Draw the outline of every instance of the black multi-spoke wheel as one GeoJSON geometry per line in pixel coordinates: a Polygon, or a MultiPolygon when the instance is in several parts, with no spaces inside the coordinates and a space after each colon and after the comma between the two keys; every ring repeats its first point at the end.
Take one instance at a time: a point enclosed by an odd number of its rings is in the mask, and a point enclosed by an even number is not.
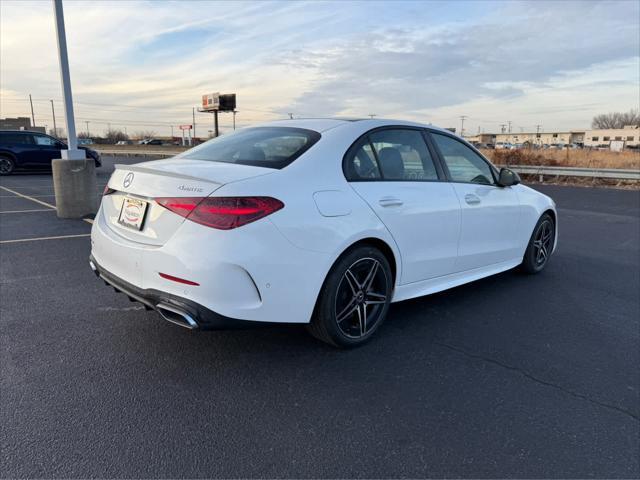
{"type": "Polygon", "coordinates": [[[335,346],[348,347],[360,345],[368,339],[384,320],[391,299],[393,280],[388,260],[380,251],[372,246],[358,246],[344,255],[334,265],[327,278],[320,294],[310,329],[311,333],[318,338],[335,346]]]}
{"type": "Polygon", "coordinates": [[[387,287],[388,283],[384,269],[380,268],[380,262],[373,258],[362,258],[350,266],[344,273],[338,287],[335,303],[335,316],[338,327],[347,336],[351,338],[359,338],[365,336],[375,325],[380,318],[388,297],[387,287]]]}
{"type": "Polygon", "coordinates": [[[12,173],[14,169],[14,165],[13,161],[9,158],[4,156],[0,156],[0,175],[8,175],[12,173]]]}
{"type": "Polygon", "coordinates": [[[537,223],[532,235],[523,259],[522,268],[526,273],[538,273],[545,267],[553,250],[555,238],[555,225],[552,217],[548,214],[544,214],[537,223]]]}

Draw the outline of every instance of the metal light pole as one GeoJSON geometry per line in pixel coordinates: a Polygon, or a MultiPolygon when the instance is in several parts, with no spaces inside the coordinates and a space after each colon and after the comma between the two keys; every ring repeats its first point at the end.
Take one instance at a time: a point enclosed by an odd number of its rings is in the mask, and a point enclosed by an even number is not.
{"type": "Polygon", "coordinates": [[[32,126],[36,127],[35,123],[35,120],[33,107],[32,98],[31,94],[29,94],[29,98],[31,111],[32,121],[32,126]]]}
{"type": "Polygon", "coordinates": [[[196,130],[195,113],[195,107],[192,107],[192,113],[193,131],[193,136],[195,140],[196,134],[196,130]]]}
{"type": "Polygon", "coordinates": [[[56,138],[58,137],[57,132],[56,122],[55,115],[54,104],[53,100],[50,100],[52,109],[53,125],[54,131],[54,135],[56,138]]]}
{"type": "Polygon", "coordinates": [[[61,151],[61,159],[52,159],[52,169],[57,215],[62,218],[81,218],[96,212],[98,195],[94,160],[86,160],[85,151],[78,149],[74,115],[64,19],[62,0],[53,0],[55,17],[60,70],[67,135],[68,149],[61,151]]]}

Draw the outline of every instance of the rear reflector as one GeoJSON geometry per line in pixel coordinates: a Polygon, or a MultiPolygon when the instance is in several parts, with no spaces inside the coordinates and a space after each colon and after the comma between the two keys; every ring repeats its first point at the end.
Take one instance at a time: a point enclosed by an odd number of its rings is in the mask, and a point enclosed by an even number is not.
{"type": "Polygon", "coordinates": [[[227,230],[237,228],[262,218],[283,208],[284,204],[280,200],[270,197],[181,197],[177,198],[155,198],[156,202],[169,210],[190,220],[203,225],[218,229],[227,230]]]}
{"type": "Polygon", "coordinates": [[[167,274],[160,272],[159,273],[159,274],[162,278],[176,282],[188,285],[199,286],[199,283],[177,277],[167,274]]]}

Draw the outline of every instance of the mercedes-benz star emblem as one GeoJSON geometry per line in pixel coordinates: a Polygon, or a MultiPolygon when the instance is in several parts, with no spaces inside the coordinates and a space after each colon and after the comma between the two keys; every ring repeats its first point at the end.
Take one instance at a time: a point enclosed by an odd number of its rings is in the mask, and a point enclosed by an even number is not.
{"type": "Polygon", "coordinates": [[[128,188],[132,183],[133,182],[134,174],[131,172],[125,176],[123,183],[124,188],[128,188]]]}

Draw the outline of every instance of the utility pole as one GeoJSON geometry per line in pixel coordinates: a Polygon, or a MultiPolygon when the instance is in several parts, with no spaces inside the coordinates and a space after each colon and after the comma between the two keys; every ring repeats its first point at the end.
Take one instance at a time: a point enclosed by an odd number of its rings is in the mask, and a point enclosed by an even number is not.
{"type": "Polygon", "coordinates": [[[293,113],[288,113],[289,117],[289,119],[293,119],[293,113]]]}
{"type": "Polygon", "coordinates": [[[465,115],[463,115],[459,117],[461,121],[461,127],[460,136],[463,137],[464,137],[464,122],[468,117],[465,115]]]}
{"type": "Polygon", "coordinates": [[[233,110],[233,128],[234,132],[236,128],[236,117],[237,111],[235,110],[233,110]]]}
{"type": "Polygon", "coordinates": [[[536,134],[539,135],[540,131],[540,129],[542,125],[538,124],[537,126],[536,124],[536,134]]]}
{"type": "Polygon", "coordinates": [[[368,116],[372,119],[376,116],[378,115],[376,114],[368,114],[368,116]]]}
{"type": "MultiPolygon", "coordinates": [[[[196,134],[196,130],[195,113],[195,107],[192,107],[192,113],[193,131],[193,137],[195,140],[196,134]]],[[[216,122],[217,124],[217,121],[216,122]]]]}
{"type": "Polygon", "coordinates": [[[89,126],[89,121],[85,121],[86,125],[87,138],[88,137],[90,137],[89,126]]]}
{"type": "Polygon", "coordinates": [[[54,107],[54,103],[52,99],[50,100],[52,109],[53,124],[54,132],[54,137],[58,137],[56,125],[55,112],[54,107]]]}
{"type": "Polygon", "coordinates": [[[174,134],[174,128],[172,124],[171,127],[171,136],[173,140],[174,134]]]}
{"type": "Polygon", "coordinates": [[[512,132],[512,121],[508,121],[508,133],[511,134],[512,132]]]}
{"type": "Polygon", "coordinates": [[[506,124],[500,124],[501,129],[501,133],[505,133],[505,130],[506,124]]]}
{"type": "Polygon", "coordinates": [[[29,93],[29,99],[30,103],[32,120],[32,124],[34,127],[36,126],[35,121],[33,106],[31,93],[30,95],[29,93]]]}
{"type": "Polygon", "coordinates": [[[68,149],[60,151],[61,159],[52,159],[52,172],[57,214],[61,218],[82,218],[97,211],[97,185],[95,171],[95,164],[93,160],[87,161],[84,150],[78,149],[77,142],[68,56],[62,0],[53,0],[55,16],[58,51],[68,145],[68,149]]]}
{"type": "Polygon", "coordinates": [[[215,137],[217,138],[219,135],[219,125],[218,110],[214,110],[214,123],[215,137]]]}

